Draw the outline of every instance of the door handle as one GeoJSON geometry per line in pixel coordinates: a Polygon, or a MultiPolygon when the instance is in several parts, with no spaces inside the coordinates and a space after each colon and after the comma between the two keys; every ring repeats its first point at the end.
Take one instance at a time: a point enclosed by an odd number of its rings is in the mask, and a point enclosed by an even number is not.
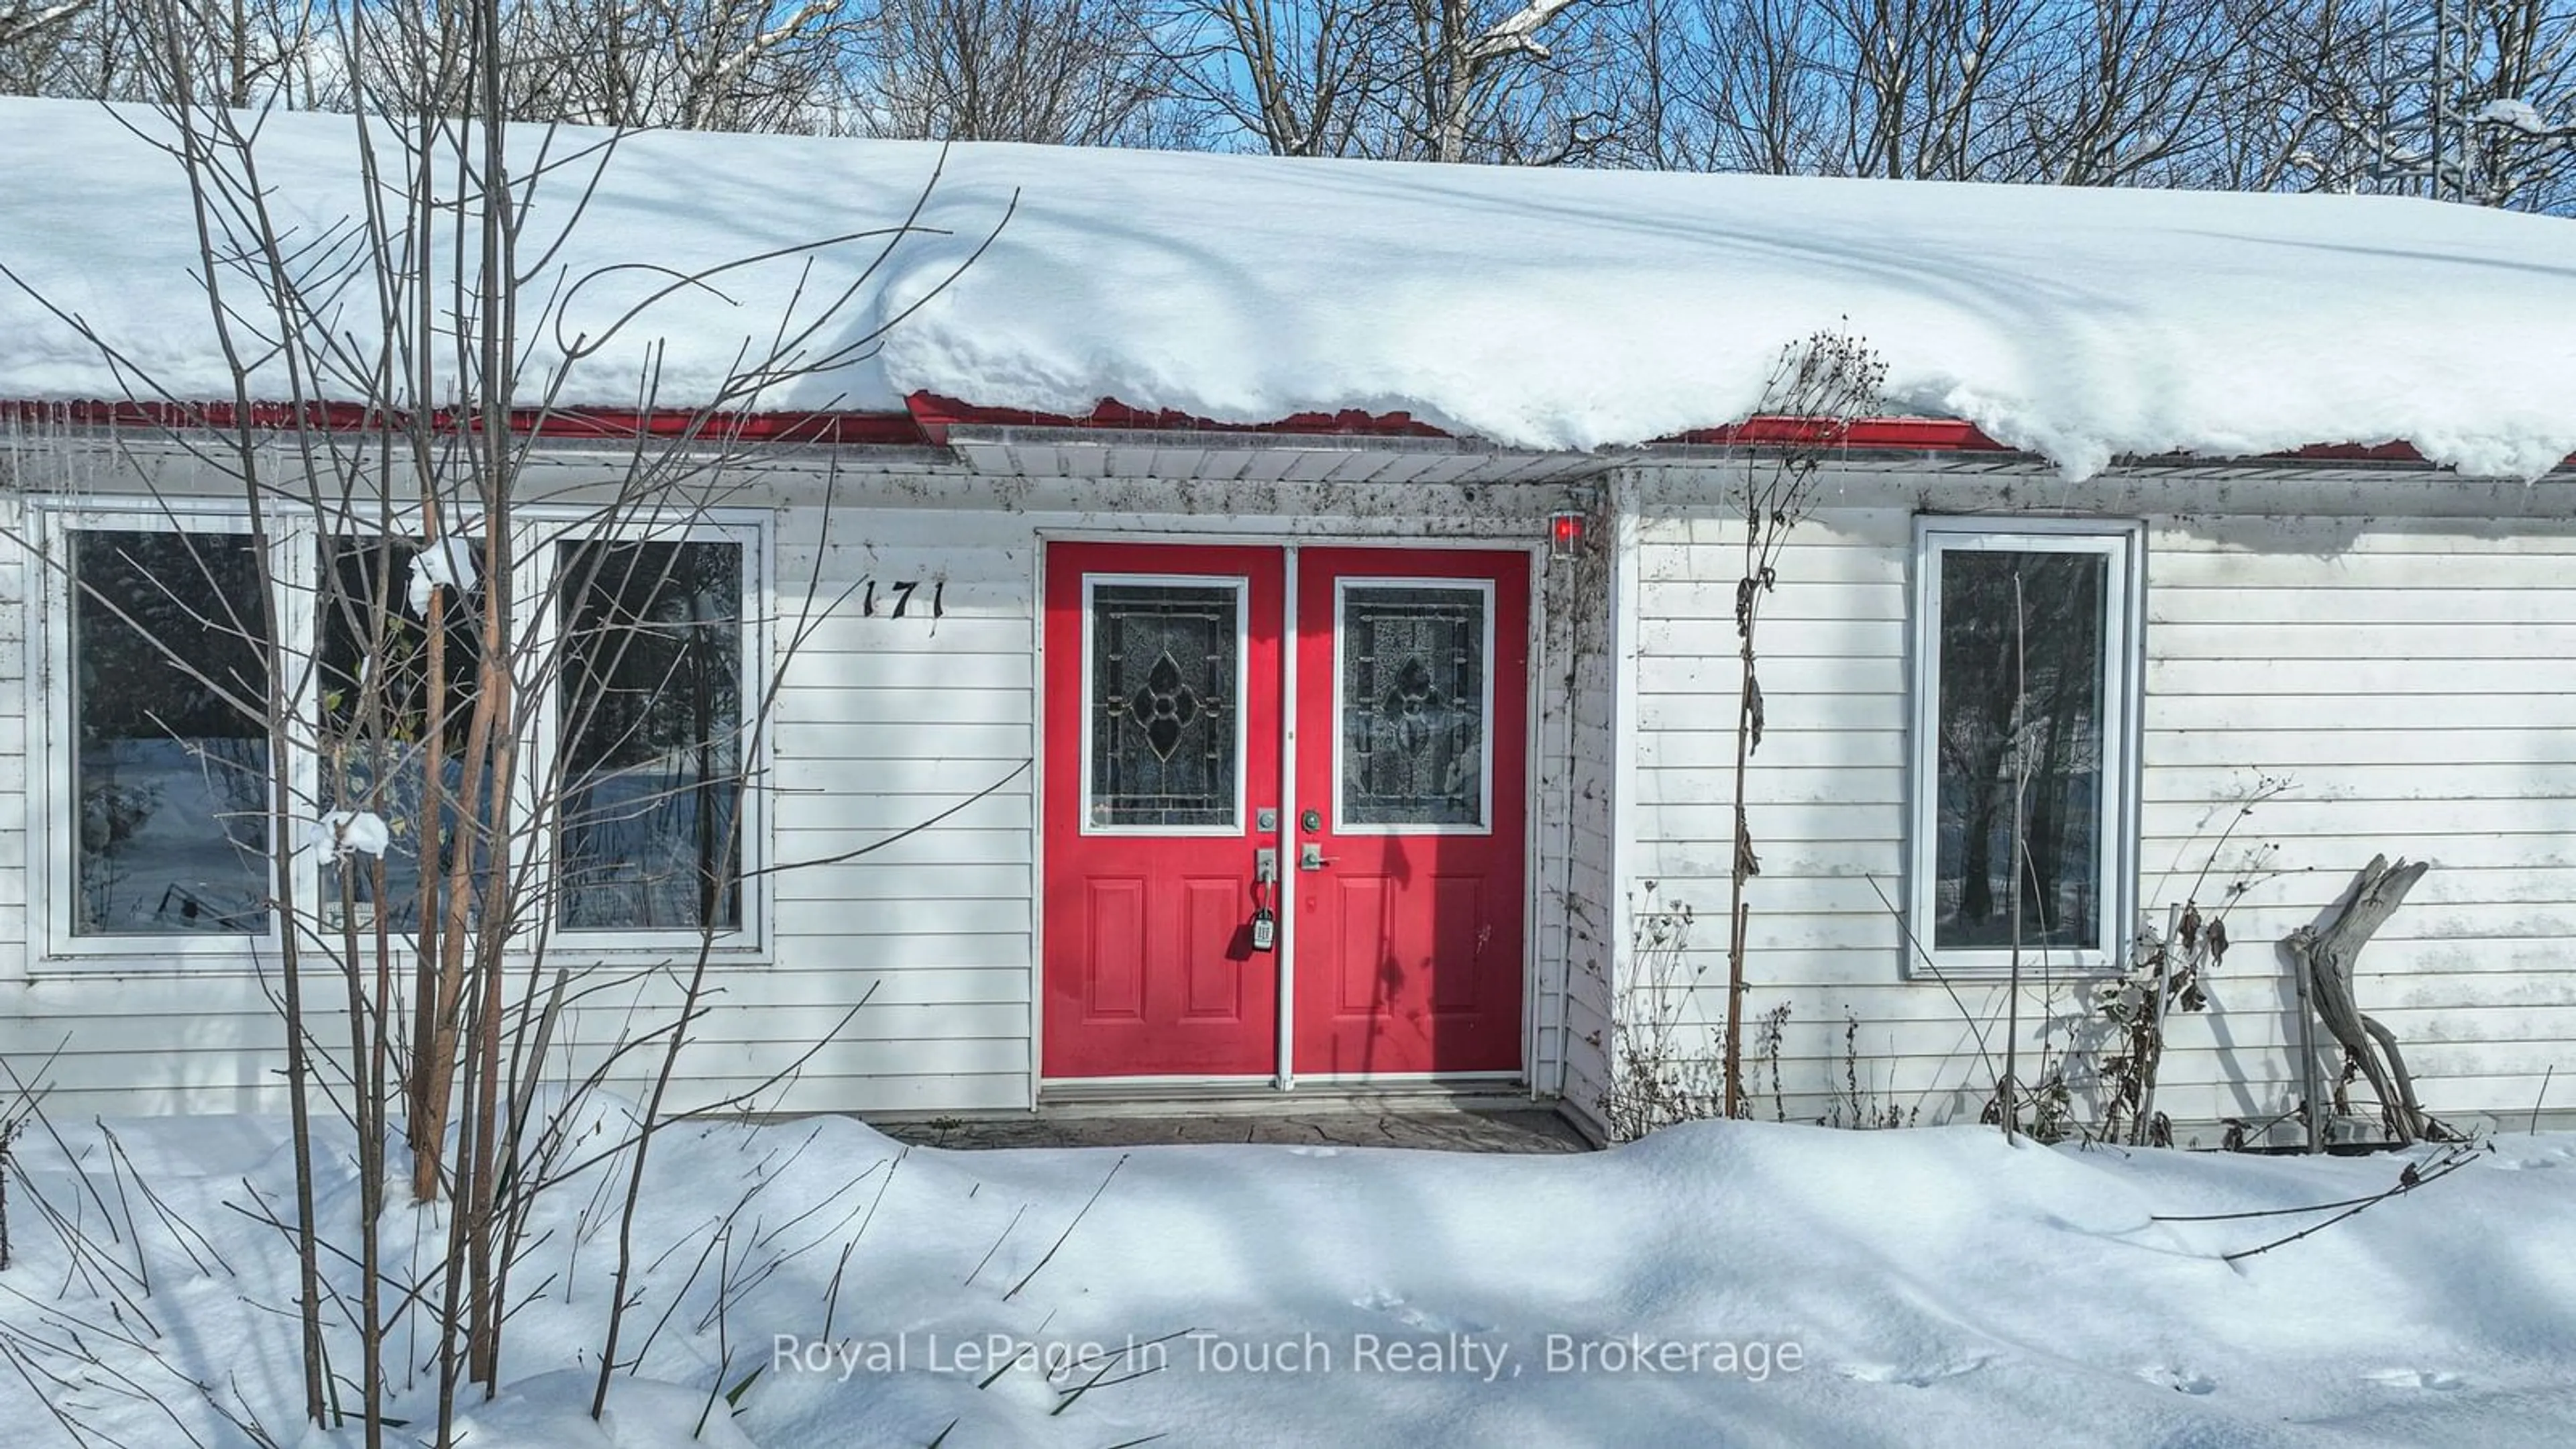
{"type": "Polygon", "coordinates": [[[1258,884],[1274,883],[1279,879],[1278,862],[1278,850],[1274,847],[1261,847],[1256,849],[1256,855],[1253,880],[1258,884]]]}
{"type": "Polygon", "coordinates": [[[1331,863],[1331,858],[1323,856],[1321,844],[1314,842],[1306,842],[1301,845],[1298,864],[1301,871],[1319,871],[1331,863]]]}

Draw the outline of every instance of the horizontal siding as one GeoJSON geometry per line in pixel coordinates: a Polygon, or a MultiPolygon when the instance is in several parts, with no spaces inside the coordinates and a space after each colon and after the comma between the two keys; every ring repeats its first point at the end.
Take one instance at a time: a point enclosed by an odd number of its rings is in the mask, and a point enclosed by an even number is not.
{"type": "MultiPolygon", "coordinates": [[[[2262,848],[2262,874],[2229,916],[2236,949],[2212,975],[2213,1012],[2175,1020],[2159,1105],[2200,1122],[2284,1111],[2293,1090],[2291,988],[2271,942],[2317,916],[2376,851],[2438,863],[2361,959],[2360,1004],[2398,1034],[2432,1110],[2473,1116],[2530,1109],[2542,1073],[2576,1071],[2576,742],[2576,525],[2562,519],[2503,525],[2232,519],[2152,526],[2148,540],[2141,893],[2154,915],[2196,891],[2213,901],[2262,848]],[[2263,776],[2288,785],[2240,819],[2244,795],[2263,776]]],[[[1784,1002],[1791,1012],[1775,1061],[1796,1117],[1820,1116],[1855,1073],[1931,1119],[1974,1108],[1992,1077],[1974,1038],[1999,1051],[2006,993],[1997,982],[1914,979],[1893,902],[1904,900],[1911,509],[1852,506],[1820,509],[1783,553],[1757,636],[1768,731],[1745,786],[1761,876],[1751,886],[1749,1022],[1784,1002]]],[[[1656,970],[1697,987],[1678,1008],[1686,1020],[1712,1021],[1722,1012],[1738,666],[1733,616],[1741,527],[1723,513],[1667,509],[1644,519],[1639,557],[1634,872],[1697,914],[1688,946],[1656,970]]],[[[2024,992],[2025,1053],[2065,1046],[2086,1015],[2080,983],[2060,975],[2053,991],[2024,992]]]]}
{"type": "MultiPolygon", "coordinates": [[[[1009,1110],[1030,1102],[1034,956],[1029,905],[1036,807],[1027,761],[1033,705],[1033,521],[997,512],[924,518],[908,512],[839,507],[785,511],[778,518],[767,612],[774,652],[787,666],[776,702],[769,785],[771,862],[834,861],[776,874],[769,959],[715,964],[708,977],[712,1009],[681,1059],[674,1091],[691,1103],[715,1100],[789,1067],[824,1034],[834,1034],[799,1070],[785,1106],[837,1110],[1009,1110]],[[892,618],[894,582],[919,581],[902,619],[892,618]],[[888,839],[977,796],[935,827],[888,839]],[[869,580],[878,583],[875,613],[864,608],[869,580]]],[[[43,1059],[57,1111],[277,1106],[280,1026],[265,982],[236,963],[205,961],[138,970],[33,962],[22,945],[0,990],[0,1050],[25,1069],[43,1059]]],[[[15,708],[0,709],[0,945],[24,940],[23,810],[24,737],[15,708]]],[[[598,1002],[569,1014],[562,1033],[576,1064],[671,1005],[667,988],[636,1018],[598,1002]]],[[[24,570],[0,565],[0,622],[17,650],[24,570]]],[[[314,1028],[326,1043],[346,1028],[331,1012],[339,980],[324,973],[314,1028]]],[[[599,941],[558,938],[558,961],[598,960],[599,941]]],[[[21,656],[0,675],[0,707],[20,692],[21,656]]],[[[641,1058],[617,1078],[634,1086],[641,1058]]]]}
{"type": "Polygon", "coordinates": [[[1026,1107],[1031,1095],[1034,953],[1029,902],[1037,818],[1030,745],[1034,709],[1034,546],[1031,522],[1002,515],[838,507],[783,512],[775,532],[773,645],[784,665],[770,764],[774,962],[732,973],[723,1001],[700,1025],[680,1066],[688,1094],[714,1101],[795,1065],[797,1099],[842,1111],[1026,1107]],[[860,1000],[867,1002],[828,1045],[815,1042],[860,1000]]]}
{"type": "MultiPolygon", "coordinates": [[[[960,1112],[1025,1109],[1034,1099],[1037,961],[1031,888],[1040,838],[1033,744],[1039,673],[1035,586],[1043,532],[1052,530],[1452,536],[1495,525],[1496,512],[1422,489],[1367,492],[1142,483],[995,485],[983,479],[837,476],[789,467],[764,473],[757,496],[796,501],[775,512],[763,619],[784,672],[767,738],[768,947],[759,960],[716,960],[708,975],[711,1008],[680,1060],[673,1089],[680,1106],[718,1101],[794,1067],[755,1104],[771,1110],[960,1112]],[[862,1000],[868,1004],[810,1057],[799,1057],[862,1000]],[[1448,508],[1449,516],[1407,521],[1404,509],[1448,508]]],[[[280,1026],[266,981],[244,960],[48,963],[27,943],[23,595],[30,575],[13,542],[0,539],[0,1053],[27,1071],[63,1046],[44,1071],[56,1113],[280,1108],[280,1026]]],[[[1568,1044],[1562,949],[1594,917],[1605,882],[1606,662],[1595,656],[1580,690],[1540,689],[1541,790],[1548,796],[1537,861],[1537,1065],[1549,1078],[1568,1044]],[[1567,759],[1580,758],[1581,787],[1568,784],[1567,759]]],[[[575,1013],[562,1030],[574,1069],[672,1005],[667,980],[656,978],[642,1006],[605,995],[575,1013]]],[[[557,963],[607,965],[592,984],[680,953],[616,952],[614,940],[558,937],[557,963]]],[[[339,1031],[340,978],[318,974],[313,1029],[325,1044],[339,1031]]],[[[1532,521],[1562,493],[1487,489],[1482,497],[1532,521]]],[[[1561,681],[1583,643],[1554,639],[1539,668],[1561,681]]],[[[83,463],[38,452],[27,457],[62,475],[83,463]]],[[[0,526],[16,523],[16,500],[0,496],[0,526]]],[[[614,1083],[636,1086],[641,1056],[614,1083]]]]}
{"type": "Polygon", "coordinates": [[[1583,1119],[1598,1127],[1609,1071],[1610,1036],[1605,1028],[1615,958],[1620,889],[1613,817],[1621,750],[1616,706],[1619,676],[1612,660],[1619,602],[1613,586],[1622,561],[1603,549],[1550,565],[1547,627],[1555,648],[1538,673],[1543,692],[1562,695],[1566,716],[1554,746],[1563,753],[1542,762],[1542,831],[1561,840],[1554,873],[1541,875],[1541,897],[1555,927],[1538,942],[1543,1018],[1551,1028],[1548,1049],[1534,1080],[1561,1095],[1583,1119]]]}
{"type": "MultiPolygon", "coordinates": [[[[23,972],[32,931],[27,864],[33,847],[28,827],[30,708],[38,697],[31,686],[27,646],[33,623],[27,591],[41,566],[25,558],[17,541],[25,536],[26,511],[18,498],[0,493],[0,1050],[13,1053],[20,1044],[25,999],[23,972]]],[[[11,440],[0,437],[0,451],[10,450],[11,440]]]]}
{"type": "MultiPolygon", "coordinates": [[[[980,1074],[949,1072],[903,1075],[873,1069],[849,1073],[825,1071],[816,1062],[789,1079],[773,1082],[765,1076],[676,1078],[664,1106],[673,1113],[716,1107],[770,1113],[1005,1113],[1026,1108],[1026,1073],[1018,1070],[980,1074]]],[[[251,1082],[191,1080],[174,1073],[160,1073],[145,1081],[81,1090],[58,1088],[46,1098],[47,1113],[58,1121],[81,1121],[97,1115],[196,1115],[225,1112],[280,1113],[286,1109],[285,1093],[272,1071],[251,1082]]],[[[636,1096],[643,1083],[620,1078],[610,1087],[636,1096]]]]}

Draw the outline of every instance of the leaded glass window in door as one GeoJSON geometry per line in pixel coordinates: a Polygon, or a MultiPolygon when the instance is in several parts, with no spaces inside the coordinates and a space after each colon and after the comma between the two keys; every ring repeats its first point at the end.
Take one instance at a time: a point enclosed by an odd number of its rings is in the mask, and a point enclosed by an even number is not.
{"type": "Polygon", "coordinates": [[[1476,587],[1353,584],[1343,588],[1340,609],[1340,824],[1346,828],[1474,828],[1486,825],[1488,711],[1487,672],[1489,594],[1476,587]]]}
{"type": "Polygon", "coordinates": [[[1088,687],[1088,822],[1096,827],[1232,828],[1239,824],[1243,586],[1230,580],[1204,583],[1097,582],[1091,586],[1088,687]]]}

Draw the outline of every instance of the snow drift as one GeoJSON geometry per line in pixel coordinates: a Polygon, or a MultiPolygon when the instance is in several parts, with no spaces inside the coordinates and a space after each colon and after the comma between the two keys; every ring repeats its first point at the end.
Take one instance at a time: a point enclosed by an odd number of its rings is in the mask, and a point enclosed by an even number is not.
{"type": "MultiPolygon", "coordinates": [[[[905,1149],[847,1119],[767,1125],[675,1124],[656,1147],[637,1224],[639,1360],[604,1431],[585,1418],[614,1253],[616,1161],[547,1190],[515,1267],[500,1399],[471,1408],[469,1444],[629,1446],[724,1445],[1415,1445],[2570,1444],[2576,1422],[2576,1136],[2500,1137],[2461,1167],[2293,1244],[2227,1261],[2333,1215],[2308,1209],[2386,1192],[2445,1149],[2359,1159],[2286,1159],[2008,1144],[1982,1128],[1866,1133],[1742,1122],[1689,1125],[1605,1154],[1531,1157],[1260,1146],[969,1152],[905,1149]]],[[[145,1385],[203,1445],[239,1444],[191,1385],[281,1430],[298,1405],[292,1243],[259,1219],[293,1197],[281,1120],[205,1117],[116,1122],[124,1179],[95,1127],[58,1124],[105,1203],[148,1183],[157,1202],[99,1256],[148,1265],[151,1337],[90,1336],[94,1367],[63,1351],[66,1323],[108,1323],[116,1293],[74,1267],[31,1194],[70,1212],[84,1199],[52,1137],[21,1139],[18,1264],[0,1276],[0,1340],[63,1380],[0,1375],[0,1422],[52,1432],[38,1383],[106,1443],[181,1443],[145,1385]]],[[[341,1127],[324,1117],[323,1219],[344,1246],[355,1185],[341,1127]]],[[[439,1262],[439,1215],[398,1205],[383,1220],[394,1261],[439,1262]]],[[[432,1386],[396,1365],[396,1414],[419,1423],[432,1386]]],[[[613,1133],[621,1113],[595,1100],[582,1117],[613,1133]]],[[[303,1442],[355,1445],[355,1427],[303,1442]]]]}
{"type": "MultiPolygon", "coordinates": [[[[822,367],[729,403],[755,409],[891,409],[919,390],[985,405],[1081,414],[1103,399],[1239,423],[1342,408],[1400,412],[1508,447],[1584,450],[1643,442],[1746,417],[1784,343],[1846,325],[1881,350],[1896,408],[1964,418],[2081,476],[2123,453],[2242,455],[2319,443],[2411,442],[2434,460],[2482,474],[2538,476],[2576,447],[2576,222],[2409,200],[1512,169],[977,145],[928,144],[679,133],[631,134],[601,153],[598,190],[571,226],[603,132],[518,128],[516,164],[565,163],[535,188],[529,255],[571,224],[570,240],[530,291],[550,320],[529,333],[540,369],[670,279],[757,254],[779,254],[660,299],[575,370],[564,403],[631,408],[659,348],[654,402],[689,407],[719,395],[746,346],[762,348],[784,318],[823,323],[798,356],[822,367]],[[871,276],[879,251],[927,187],[920,225],[871,276]],[[833,354],[901,316],[882,352],[833,354]],[[826,316],[826,301],[856,284],[854,305],[826,316]]],[[[181,169],[136,134],[165,124],[146,111],[13,99],[0,103],[0,260],[24,286],[0,285],[0,399],[118,399],[131,382],[25,289],[78,316],[129,357],[144,386],[189,399],[231,395],[207,322],[181,169]]],[[[356,126],[347,116],[269,116],[257,152],[272,208],[306,242],[360,213],[356,126]]],[[[363,341],[370,318],[335,318],[363,341]]]]}

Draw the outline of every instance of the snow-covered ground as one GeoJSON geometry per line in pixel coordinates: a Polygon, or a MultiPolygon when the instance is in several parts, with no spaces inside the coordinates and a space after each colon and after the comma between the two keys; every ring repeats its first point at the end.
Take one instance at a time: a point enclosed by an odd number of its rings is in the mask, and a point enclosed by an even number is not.
{"type": "MultiPolygon", "coordinates": [[[[598,1173],[550,1192],[517,1269],[503,1396],[472,1411],[469,1445],[611,1446],[730,1445],[1202,1445],[2067,1444],[2551,1444],[2576,1439],[2576,1135],[2499,1138],[2461,1168],[2303,1240],[2231,1263],[2224,1257],[2318,1222],[2319,1212],[2176,1223],[2159,1218],[2307,1207],[2377,1194],[2441,1155],[2307,1160],[2010,1145],[1978,1128],[1867,1133],[1750,1123],[1692,1125],[1601,1155],[1535,1158],[1263,1146],[967,1152],[906,1149],[849,1120],[765,1126],[686,1124],[660,1140],[637,1233],[645,1274],[626,1343],[646,1346],[603,1431],[583,1418],[613,1254],[615,1217],[598,1173]]],[[[50,1141],[28,1139],[9,1202],[18,1261],[0,1280],[0,1338],[24,1373],[0,1373],[0,1419],[12,1444],[72,1443],[30,1385],[107,1444],[239,1443],[174,1371],[281,1429],[297,1405],[291,1256],[252,1203],[292,1201],[279,1122],[203,1117],[112,1124],[134,1172],[112,1172],[97,1128],[63,1128],[101,1196],[77,1194],[50,1141]],[[80,1271],[30,1201],[31,1188],[100,1237],[110,1221],[127,1241],[80,1271]],[[76,1323],[104,1366],[86,1369],[36,1344],[69,1344],[76,1323]],[[107,1287],[139,1240],[152,1287],[107,1287]],[[178,1422],[116,1381],[117,1373],[168,1402],[178,1422]]],[[[325,1218],[345,1221],[353,1184],[326,1182],[325,1218]]],[[[427,1221],[395,1208],[387,1238],[408,1245],[427,1221]]]]}
{"type": "MultiPolygon", "coordinates": [[[[518,309],[537,373],[558,364],[569,337],[599,349],[558,394],[568,404],[698,406],[783,333],[814,326],[779,382],[734,408],[893,409],[917,389],[988,406],[1083,414],[1099,400],[1254,423],[1311,410],[1407,411],[1450,430],[1515,447],[1588,450],[1734,422],[1756,409],[1783,348],[1823,328],[1850,328],[1885,358],[1891,408],[1959,416],[2083,475],[2122,452],[2227,454],[2400,439],[2471,471],[2535,477],[2576,450],[2576,222],[2414,200],[1430,165],[978,144],[917,143],[678,133],[518,129],[512,144],[535,185],[522,252],[549,258],[518,309]],[[916,232],[888,253],[885,235],[927,193],[916,232]],[[899,317],[882,353],[839,354],[899,317]]],[[[0,400],[234,395],[209,318],[181,168],[144,139],[167,129],[148,111],[0,98],[0,263],[29,290],[0,281],[0,400]],[[46,306],[79,317],[122,353],[118,368],[46,306]]],[[[366,206],[353,119],[282,113],[261,122],[257,168],[277,229],[320,291],[366,206]]],[[[374,355],[365,284],[339,295],[328,325],[358,357],[374,355]]],[[[284,401],[283,365],[271,364],[253,392],[284,401]]],[[[366,401],[345,379],[322,379],[314,393],[366,401]]],[[[237,274],[234,306],[257,306],[237,274]]]]}

